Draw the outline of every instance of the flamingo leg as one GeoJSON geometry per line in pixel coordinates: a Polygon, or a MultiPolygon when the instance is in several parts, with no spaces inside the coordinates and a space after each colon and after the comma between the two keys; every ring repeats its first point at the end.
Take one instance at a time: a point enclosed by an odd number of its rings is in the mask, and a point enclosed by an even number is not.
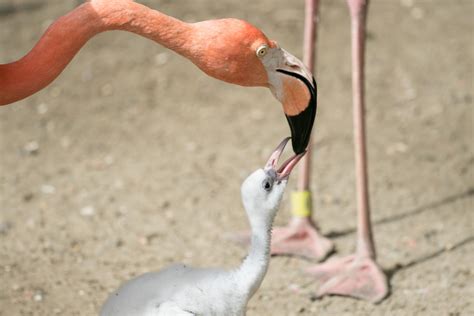
{"type": "Polygon", "coordinates": [[[338,295],[349,296],[373,302],[380,302],[388,293],[388,286],[386,277],[375,261],[375,247],[371,228],[366,150],[364,95],[364,68],[365,34],[367,7],[368,0],[347,0],[350,10],[351,17],[352,49],[353,104],[354,110],[354,132],[357,197],[357,246],[355,254],[346,257],[333,259],[308,269],[308,273],[314,276],[321,284],[316,296],[331,295],[338,295]]]}
{"type": "MultiPolygon", "coordinates": [[[[333,251],[334,247],[332,242],[321,234],[317,226],[311,218],[312,214],[310,184],[311,160],[311,140],[306,154],[300,163],[298,177],[297,191],[293,192],[292,201],[293,215],[291,221],[287,226],[273,228],[271,252],[274,255],[286,254],[302,256],[320,261],[324,259],[333,251]]],[[[305,64],[314,74],[315,58],[316,29],[318,20],[318,10],[319,0],[306,0],[305,5],[304,59],[305,64]]]]}

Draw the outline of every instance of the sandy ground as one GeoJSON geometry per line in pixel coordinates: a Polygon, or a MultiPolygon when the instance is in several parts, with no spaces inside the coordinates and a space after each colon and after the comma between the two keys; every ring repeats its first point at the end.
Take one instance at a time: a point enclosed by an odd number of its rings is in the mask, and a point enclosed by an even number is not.
{"type": "MultiPolygon", "coordinates": [[[[261,165],[276,144],[289,133],[279,105],[267,90],[237,87],[208,78],[186,60],[145,39],[119,32],[100,34],[87,44],[61,76],[44,91],[0,110],[0,315],[94,315],[110,291],[128,278],[179,261],[199,266],[236,266],[246,251],[224,239],[224,233],[248,228],[240,203],[239,186],[246,175],[261,165]]],[[[274,257],[263,285],[249,305],[249,315],[474,315],[474,298],[473,55],[473,0],[373,0],[370,9],[367,61],[367,94],[371,196],[379,261],[390,277],[391,295],[379,305],[338,297],[310,300],[317,285],[300,271],[315,263],[292,257],[274,257]]],[[[338,255],[348,254],[354,249],[355,209],[351,108],[349,20],[344,1],[322,0],[317,80],[319,84],[319,108],[315,136],[312,188],[315,194],[315,215],[324,233],[335,240],[338,255]]],[[[301,58],[303,1],[246,0],[236,1],[149,1],[145,3],[179,18],[192,21],[222,17],[237,17],[249,20],[290,51],[301,58]]],[[[52,20],[74,8],[73,1],[2,0],[0,7],[0,63],[18,59],[29,50],[52,20]]],[[[287,195],[276,223],[282,225],[289,219],[287,195]]]]}

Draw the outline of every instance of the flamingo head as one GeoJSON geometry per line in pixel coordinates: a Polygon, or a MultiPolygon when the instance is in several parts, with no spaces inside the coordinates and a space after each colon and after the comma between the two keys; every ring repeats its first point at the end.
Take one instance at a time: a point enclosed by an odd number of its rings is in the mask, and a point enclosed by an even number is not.
{"type": "Polygon", "coordinates": [[[292,146],[295,153],[299,154],[305,151],[309,143],[316,112],[316,83],[311,73],[300,60],[283,49],[274,41],[270,40],[257,28],[246,21],[234,19],[204,21],[194,24],[200,36],[195,36],[193,40],[195,47],[201,48],[192,56],[188,56],[196,65],[209,75],[224,81],[245,86],[261,86],[268,87],[272,93],[281,103],[291,131],[292,146]]]}

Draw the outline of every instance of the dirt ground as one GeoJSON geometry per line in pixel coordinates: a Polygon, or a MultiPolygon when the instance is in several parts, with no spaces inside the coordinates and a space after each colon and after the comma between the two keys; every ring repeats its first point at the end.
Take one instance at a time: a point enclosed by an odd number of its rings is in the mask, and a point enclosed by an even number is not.
{"type": "MultiPolygon", "coordinates": [[[[179,261],[198,266],[235,267],[245,255],[245,250],[225,240],[225,233],[249,227],[240,203],[239,186],[247,174],[261,166],[275,145],[289,132],[279,104],[266,89],[237,87],[209,78],[188,61],[147,40],[127,33],[111,32],[97,36],[87,44],[59,78],[45,90],[25,100],[0,108],[0,315],[95,315],[109,292],[130,277],[179,261]]],[[[301,271],[315,263],[298,258],[274,257],[262,286],[250,303],[248,315],[474,315],[474,187],[473,112],[474,0],[373,0],[370,7],[367,59],[367,94],[371,198],[379,262],[390,277],[391,295],[378,305],[341,297],[310,298],[317,285],[301,271]]],[[[319,109],[315,131],[312,188],[315,195],[315,216],[323,232],[336,242],[338,256],[352,252],[355,244],[355,205],[351,106],[350,46],[348,13],[344,1],[322,0],[318,54],[319,109]]],[[[178,18],[193,21],[232,16],[249,20],[295,55],[301,57],[303,1],[265,0],[216,1],[148,0],[146,4],[178,18]]],[[[0,7],[0,63],[17,60],[30,49],[51,21],[75,7],[74,1],[2,0],[0,7]]],[[[276,221],[280,226],[289,219],[288,193],[276,221]]],[[[296,173],[288,191],[295,186],[296,173]]]]}

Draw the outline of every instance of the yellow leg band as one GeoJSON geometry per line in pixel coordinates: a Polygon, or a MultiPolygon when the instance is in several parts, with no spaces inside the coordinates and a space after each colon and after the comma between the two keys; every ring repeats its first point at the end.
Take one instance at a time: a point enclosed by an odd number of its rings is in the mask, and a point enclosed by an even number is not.
{"type": "Polygon", "coordinates": [[[292,215],[296,217],[307,217],[311,216],[312,210],[312,205],[311,192],[309,191],[295,191],[291,193],[291,197],[292,215]]]}

